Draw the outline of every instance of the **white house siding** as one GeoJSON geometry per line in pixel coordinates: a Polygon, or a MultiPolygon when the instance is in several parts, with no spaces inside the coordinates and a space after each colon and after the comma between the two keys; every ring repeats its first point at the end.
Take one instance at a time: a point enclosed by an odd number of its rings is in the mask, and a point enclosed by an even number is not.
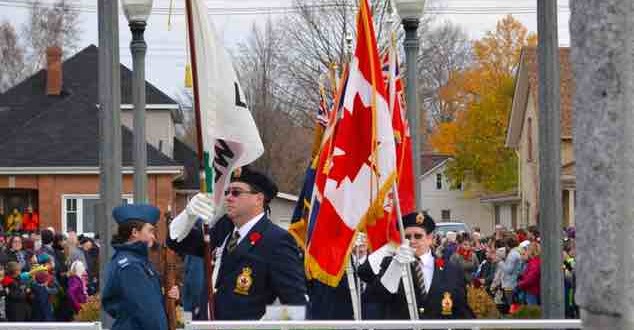
{"type": "Polygon", "coordinates": [[[451,221],[458,221],[467,223],[472,228],[478,226],[485,235],[493,232],[494,226],[493,208],[489,205],[480,203],[480,199],[475,197],[467,197],[463,191],[449,189],[449,183],[443,172],[447,165],[443,164],[437,168],[425,174],[420,181],[422,196],[422,208],[432,216],[436,222],[447,221],[442,219],[442,210],[450,210],[451,221]],[[437,189],[436,182],[437,174],[442,174],[442,189],[437,189]]]}
{"type": "Polygon", "coordinates": [[[279,196],[272,200],[270,207],[271,207],[271,217],[272,221],[283,228],[287,229],[289,227],[291,219],[296,203],[297,202],[291,199],[281,198],[279,196]]]}
{"type": "MultiPolygon", "coordinates": [[[[168,109],[164,110],[154,110],[146,111],[146,135],[148,143],[168,156],[173,158],[173,141],[175,134],[175,125],[173,121],[171,111],[168,109]]],[[[130,109],[126,109],[121,111],[121,121],[123,125],[133,131],[133,117],[134,111],[130,109]]]]}

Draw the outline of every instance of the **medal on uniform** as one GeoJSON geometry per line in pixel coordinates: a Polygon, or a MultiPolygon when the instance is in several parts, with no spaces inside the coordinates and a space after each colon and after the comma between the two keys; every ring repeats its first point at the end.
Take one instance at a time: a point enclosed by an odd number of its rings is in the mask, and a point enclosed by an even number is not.
{"type": "Polygon", "coordinates": [[[244,295],[248,295],[248,292],[250,288],[253,283],[253,279],[251,275],[253,270],[249,267],[244,267],[241,274],[237,277],[236,282],[236,287],[234,288],[234,292],[238,294],[244,295]]]}
{"type": "Polygon", "coordinates": [[[441,302],[441,305],[442,309],[441,314],[446,316],[452,314],[453,302],[450,292],[444,292],[443,294],[443,298],[441,302]]]}

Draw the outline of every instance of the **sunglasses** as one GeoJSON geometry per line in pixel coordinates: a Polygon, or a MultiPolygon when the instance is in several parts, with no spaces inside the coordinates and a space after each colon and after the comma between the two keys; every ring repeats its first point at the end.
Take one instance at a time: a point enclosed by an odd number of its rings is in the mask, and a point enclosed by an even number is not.
{"type": "Polygon", "coordinates": [[[421,239],[425,236],[422,234],[418,233],[416,234],[412,234],[414,235],[409,234],[405,234],[405,238],[409,240],[413,237],[412,236],[416,239],[421,239]]]}
{"type": "Polygon", "coordinates": [[[227,196],[232,195],[230,196],[237,197],[238,197],[243,194],[256,194],[259,192],[255,191],[248,191],[237,189],[228,189],[224,191],[224,195],[227,196]]]}

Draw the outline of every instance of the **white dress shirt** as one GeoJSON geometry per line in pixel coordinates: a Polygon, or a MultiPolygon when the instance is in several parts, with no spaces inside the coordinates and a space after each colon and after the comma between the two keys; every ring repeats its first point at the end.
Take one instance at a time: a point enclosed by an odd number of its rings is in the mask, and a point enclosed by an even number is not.
{"type": "Polygon", "coordinates": [[[228,236],[231,237],[234,233],[237,230],[240,236],[237,243],[238,244],[244,239],[249,232],[255,225],[264,215],[264,211],[253,218],[251,219],[240,227],[235,227],[233,232],[228,236]]]}
{"type": "Polygon", "coordinates": [[[434,266],[435,260],[430,251],[427,252],[419,257],[419,261],[421,264],[425,280],[425,286],[426,292],[429,292],[433,278],[434,270],[434,266]]]}

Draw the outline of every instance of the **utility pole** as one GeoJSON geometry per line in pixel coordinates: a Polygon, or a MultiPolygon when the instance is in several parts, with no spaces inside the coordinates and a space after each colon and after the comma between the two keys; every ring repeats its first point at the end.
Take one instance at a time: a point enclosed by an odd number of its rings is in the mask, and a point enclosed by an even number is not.
{"type": "Polygon", "coordinates": [[[542,251],[541,282],[541,301],[544,319],[563,319],[565,315],[564,304],[562,241],[562,195],[560,179],[561,165],[560,150],[561,146],[560,87],[559,54],[557,31],[557,0],[537,0],[538,33],[539,99],[539,163],[540,181],[539,194],[540,198],[539,217],[542,251]]]}
{"type": "MultiPolygon", "coordinates": [[[[96,212],[97,218],[97,229],[101,239],[99,262],[100,268],[100,292],[102,292],[106,279],[106,266],[112,254],[110,243],[115,224],[111,217],[112,209],[121,203],[121,149],[122,145],[121,138],[120,101],[121,97],[119,59],[118,10],[118,0],[98,0],[98,7],[99,51],[98,56],[98,93],[100,128],[99,132],[100,150],[100,204],[96,212]]],[[[102,307],[101,314],[101,320],[103,328],[111,328],[112,321],[102,307]]]]}

